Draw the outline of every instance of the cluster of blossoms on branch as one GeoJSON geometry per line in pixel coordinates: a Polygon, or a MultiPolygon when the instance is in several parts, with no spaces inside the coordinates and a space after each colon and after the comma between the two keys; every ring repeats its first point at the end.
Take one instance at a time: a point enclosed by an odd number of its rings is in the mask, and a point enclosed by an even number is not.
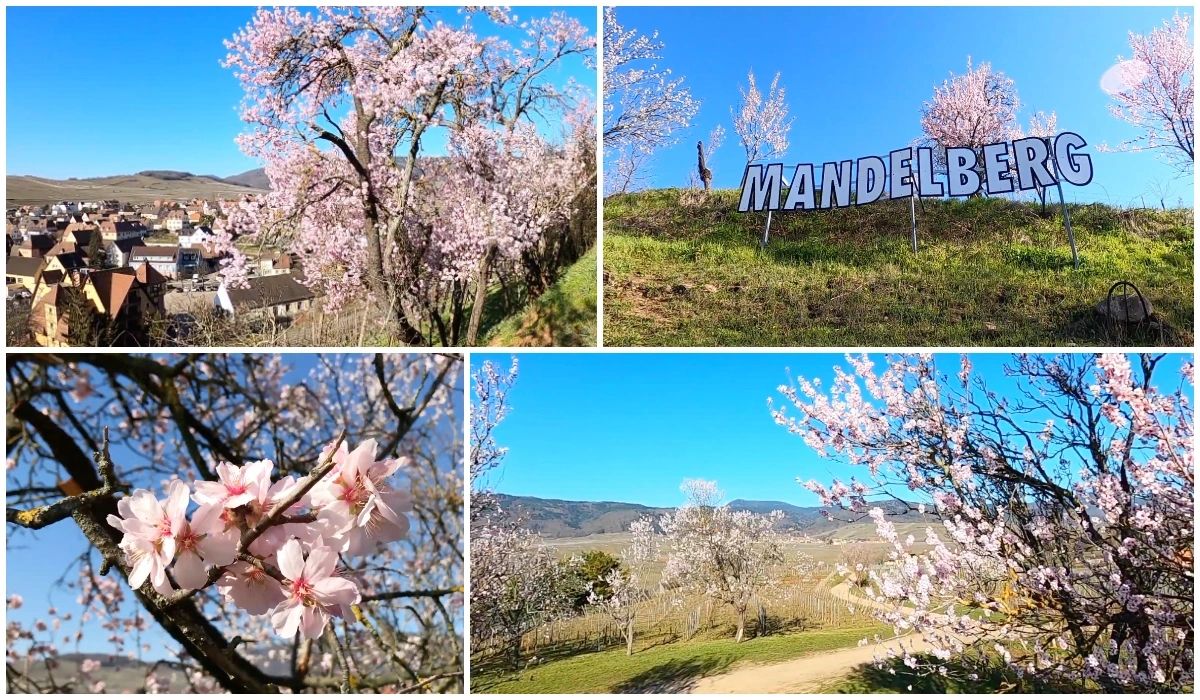
{"type": "Polygon", "coordinates": [[[180,478],[168,482],[164,499],[146,489],[138,489],[118,502],[118,515],[110,515],[107,522],[123,533],[120,545],[129,569],[129,584],[136,589],[149,581],[155,591],[165,596],[215,585],[225,600],[253,615],[268,615],[276,632],[289,639],[298,631],[305,640],[320,637],[330,617],[346,617],[361,598],[358,585],[341,571],[338,558],[369,555],[377,546],[402,539],[410,527],[404,512],[411,509],[410,496],[387,482],[402,465],[401,459],[376,460],[376,442],[368,439],[350,452],[344,442],[329,448],[312,474],[300,479],[290,475],[272,480],[273,463],[265,460],[238,466],[226,463],[217,465],[217,481],[195,481],[194,491],[180,478]],[[198,506],[189,517],[188,510],[192,501],[198,506]]]}
{"type": "MultiPolygon", "coordinates": [[[[950,662],[1001,658],[1015,673],[1102,687],[1109,692],[1180,689],[1192,683],[1194,457],[1192,405],[1183,388],[1163,392],[1151,378],[1162,357],[1143,356],[1139,373],[1124,354],[1097,356],[1018,356],[1008,372],[1021,382],[1017,392],[1005,396],[988,389],[965,356],[954,380],[939,372],[932,355],[892,357],[881,373],[867,356],[848,358],[854,373],[838,369],[831,387],[805,378],[779,388],[795,412],[772,410],[776,421],[826,457],[839,457],[867,471],[861,480],[805,483],[827,507],[872,518],[879,536],[891,546],[890,561],[871,571],[869,595],[898,636],[917,631],[932,648],[932,662],[910,649],[900,653],[908,667],[945,675],[952,672],[950,662]],[[870,497],[937,515],[942,528],[928,528],[922,541],[899,535],[888,514],[870,497]]],[[[1184,362],[1180,375],[1190,385],[1193,365],[1184,362]]]]}
{"type": "Polygon", "coordinates": [[[1110,110],[1114,116],[1143,131],[1140,135],[1122,144],[1120,148],[1132,150],[1151,149],[1160,150],[1183,170],[1190,172],[1194,163],[1194,51],[1191,36],[1191,16],[1176,13],[1172,19],[1145,35],[1130,33],[1129,40],[1133,56],[1127,60],[1121,60],[1109,71],[1116,84],[1111,87],[1102,82],[1102,86],[1108,88],[1113,101],[1110,110]]]}

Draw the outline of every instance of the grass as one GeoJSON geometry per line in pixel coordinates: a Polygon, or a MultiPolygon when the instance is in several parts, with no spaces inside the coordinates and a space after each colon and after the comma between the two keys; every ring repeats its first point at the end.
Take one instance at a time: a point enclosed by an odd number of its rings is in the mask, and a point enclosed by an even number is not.
{"type": "Polygon", "coordinates": [[[883,627],[877,626],[813,631],[751,639],[740,644],[728,639],[672,643],[646,649],[627,657],[623,648],[583,654],[547,661],[515,674],[494,663],[473,663],[472,668],[472,692],[507,693],[560,693],[683,692],[697,679],[722,673],[741,662],[767,663],[785,661],[813,653],[855,646],[862,639],[884,631],[883,627]]]}
{"type": "Polygon", "coordinates": [[[1192,210],[1128,210],[1095,204],[1070,206],[1082,267],[1075,271],[1057,208],[1044,219],[1034,204],[995,198],[924,202],[917,254],[909,248],[907,202],[884,202],[841,210],[787,213],[773,218],[770,245],[759,248],[765,215],[736,213],[736,191],[717,191],[705,199],[683,190],[656,190],[607,198],[605,205],[605,345],[621,346],[946,346],[1191,345],[1193,337],[1193,231],[1192,210]],[[1135,282],[1156,310],[1155,322],[1131,330],[1107,328],[1096,320],[1094,308],[1118,279],[1135,282]]]}
{"type": "Polygon", "coordinates": [[[917,671],[906,666],[899,658],[879,669],[868,663],[847,677],[831,682],[817,691],[821,693],[925,693],[948,694],[971,693],[1069,693],[1096,692],[1095,688],[1080,687],[1063,682],[1051,681],[1032,675],[1019,676],[1010,668],[998,660],[990,658],[983,666],[955,661],[940,663],[932,655],[920,655],[919,660],[924,669],[917,671]],[[940,665],[948,670],[945,676],[930,672],[927,667],[940,665]]]}
{"type": "Polygon", "coordinates": [[[597,296],[596,273],[596,249],[593,248],[568,268],[554,285],[523,309],[505,319],[487,331],[484,341],[486,345],[512,347],[539,346],[592,346],[596,344],[596,304],[597,296]]]}

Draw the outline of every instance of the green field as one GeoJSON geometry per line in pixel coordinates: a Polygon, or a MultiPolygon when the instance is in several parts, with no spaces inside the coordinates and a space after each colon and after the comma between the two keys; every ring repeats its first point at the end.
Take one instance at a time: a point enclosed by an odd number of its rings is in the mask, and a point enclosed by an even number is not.
{"type": "Polygon", "coordinates": [[[917,254],[910,250],[908,202],[896,201],[838,210],[788,213],[774,217],[769,246],[758,246],[766,215],[736,213],[736,191],[723,190],[704,198],[686,190],[668,189],[609,197],[605,202],[605,344],[619,346],[942,346],[1191,345],[1193,337],[1193,210],[1120,209],[1098,204],[1070,206],[1082,267],[1075,271],[1057,207],[1042,217],[1036,204],[992,198],[924,202],[917,254]],[[1155,308],[1156,319],[1134,329],[1115,329],[1098,322],[1093,308],[1119,279],[1135,282],[1155,308]]]}
{"type": "Polygon", "coordinates": [[[832,630],[821,630],[753,639],[737,644],[731,639],[670,643],[639,651],[628,657],[623,648],[549,660],[518,673],[485,662],[472,664],[471,692],[510,693],[583,693],[654,692],[665,693],[685,691],[697,679],[722,673],[740,662],[768,663],[788,660],[818,652],[856,646],[861,639],[887,632],[882,625],[832,630]]]}

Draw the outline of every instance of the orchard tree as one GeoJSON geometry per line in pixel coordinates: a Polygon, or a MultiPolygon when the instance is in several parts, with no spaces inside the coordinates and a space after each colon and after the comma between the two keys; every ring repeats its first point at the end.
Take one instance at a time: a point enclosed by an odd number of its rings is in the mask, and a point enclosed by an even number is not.
{"type": "Polygon", "coordinates": [[[881,372],[868,357],[849,357],[850,371],[838,368],[832,386],[804,379],[779,388],[788,405],[772,411],[776,421],[825,457],[843,459],[862,471],[848,482],[805,483],[831,509],[843,509],[874,520],[878,534],[891,547],[891,561],[870,573],[874,595],[898,635],[916,631],[933,647],[931,663],[906,648],[902,655],[909,667],[947,675],[953,658],[974,677],[972,666],[1001,658],[1018,674],[1112,692],[1183,691],[1194,683],[1194,507],[1192,363],[1184,362],[1180,377],[1161,374],[1162,356],[1072,355],[1017,355],[1006,369],[1016,386],[1004,394],[975,376],[965,355],[955,377],[947,377],[930,355],[889,357],[881,372]],[[912,536],[901,539],[889,517],[907,506],[922,511],[930,502],[944,529],[928,528],[919,554],[912,536]],[[887,496],[900,506],[890,513],[867,504],[871,496],[887,496]]]}
{"type": "MultiPolygon", "coordinates": [[[[1040,111],[1030,117],[1030,121],[1028,131],[1023,131],[1019,126],[1015,128],[1011,138],[1016,140],[1028,137],[1036,137],[1047,143],[1047,153],[1054,153],[1052,141],[1057,133],[1057,118],[1056,113],[1052,112],[1048,115],[1044,112],[1040,111]]],[[[1035,178],[1035,193],[1039,200],[1042,213],[1046,213],[1048,187],[1039,185],[1035,178]]],[[[1010,159],[1010,169],[1012,177],[1016,178],[1016,157],[1010,159]]]]}
{"type": "MultiPolygon", "coordinates": [[[[700,593],[719,603],[731,606],[737,620],[736,642],[741,642],[744,637],[746,616],[751,602],[765,594],[780,582],[780,566],[784,560],[781,539],[775,528],[784,515],[778,511],[766,515],[734,510],[727,504],[722,504],[723,497],[715,482],[689,478],[680,485],[686,499],[684,505],[659,517],[657,521],[658,537],[655,546],[666,558],[662,579],[663,585],[682,591],[700,593]]],[[[651,532],[650,525],[642,523],[643,532],[651,532]]]]}
{"type": "Polygon", "coordinates": [[[602,599],[612,594],[604,579],[614,570],[621,568],[622,562],[618,557],[602,550],[590,550],[571,558],[569,564],[574,581],[573,606],[578,610],[582,609],[591,602],[594,593],[596,598],[602,599]]]}
{"type": "MultiPolygon", "coordinates": [[[[78,630],[70,634],[73,614],[51,609],[31,624],[9,615],[8,684],[24,692],[102,691],[105,685],[95,675],[105,656],[84,661],[75,677],[58,658],[61,646],[91,643],[92,623],[111,633],[112,657],[143,654],[138,637],[155,625],[170,642],[164,658],[146,666],[142,689],[200,692],[453,691],[461,688],[462,501],[459,453],[461,360],[458,356],[349,355],[309,357],[254,354],[156,356],[105,354],[57,356],[43,354],[8,357],[8,557],[18,567],[38,529],[74,530],[81,552],[43,552],[26,566],[67,565],[63,586],[81,607],[78,630]]],[[[24,604],[19,592],[10,587],[10,610],[24,604]]]]}
{"type": "Polygon", "coordinates": [[[523,636],[544,624],[573,611],[571,591],[568,585],[569,570],[536,534],[522,528],[501,524],[484,524],[471,527],[471,611],[473,646],[483,648],[498,642],[506,654],[512,669],[520,668],[523,636]]]}
{"type": "MultiPolygon", "coordinates": [[[[245,154],[263,161],[271,191],[233,206],[214,243],[231,256],[223,271],[233,285],[244,284],[248,262],[233,238],[242,234],[257,242],[278,244],[303,256],[306,283],[323,294],[331,311],[368,295],[406,344],[455,343],[476,341],[482,302],[494,273],[517,267],[550,236],[563,235],[579,192],[595,184],[587,157],[591,108],[576,96],[577,89],[557,90],[544,76],[571,56],[589,57],[595,40],[581,24],[559,13],[520,24],[527,36],[518,46],[476,33],[471,25],[482,13],[470,10],[457,28],[437,19],[434,11],[418,6],[259,10],[251,22],[227,42],[226,66],[234,71],[244,91],[242,118],[250,129],[237,139],[245,154]],[[534,120],[564,125],[560,143],[547,141],[535,127],[534,120]],[[428,156],[430,141],[441,136],[449,143],[445,158],[428,156]],[[474,300],[471,320],[464,318],[467,300],[474,300]]],[[[489,8],[486,17],[498,27],[517,23],[504,9],[489,8]]]]}
{"type": "Polygon", "coordinates": [[[982,168],[982,149],[985,144],[1007,142],[1014,132],[1017,124],[1016,118],[1020,105],[1014,82],[1003,73],[992,69],[990,63],[983,63],[975,68],[968,56],[966,73],[959,75],[953,75],[940,86],[935,86],[933,98],[923,105],[921,122],[925,143],[933,147],[935,163],[944,168],[946,149],[952,147],[970,147],[976,151],[979,163],[978,168],[982,168]]]}
{"type": "Polygon", "coordinates": [[[627,655],[632,655],[635,638],[635,624],[639,606],[649,598],[645,582],[647,578],[647,567],[657,559],[657,549],[653,522],[646,518],[631,523],[632,546],[621,553],[620,561],[623,565],[612,566],[600,580],[591,586],[588,602],[604,613],[622,630],[627,655]]]}
{"type": "Polygon", "coordinates": [[[676,142],[675,132],[688,127],[699,109],[699,102],[693,98],[682,77],[674,78],[670,69],[658,67],[663,45],[656,32],[646,35],[619,25],[614,8],[606,7],[604,11],[604,61],[602,83],[604,98],[603,140],[605,149],[612,159],[609,169],[619,173],[620,191],[624,191],[637,181],[637,173],[650,153],[676,142]]]}
{"type": "Polygon", "coordinates": [[[498,643],[514,669],[520,667],[522,638],[529,632],[548,622],[573,611],[569,570],[542,541],[539,536],[507,518],[500,508],[486,481],[490,472],[500,466],[507,451],[495,442],[494,431],[509,411],[507,396],[518,375],[515,359],[510,371],[503,373],[491,361],[484,361],[473,377],[475,400],[472,404],[470,457],[471,473],[471,622],[472,647],[476,652],[498,643]]]}
{"type": "Polygon", "coordinates": [[[1116,84],[1109,91],[1113,101],[1110,110],[1114,116],[1142,130],[1143,134],[1121,145],[1127,150],[1159,150],[1182,169],[1190,173],[1194,164],[1194,93],[1193,74],[1194,52],[1190,32],[1191,16],[1176,13],[1174,17],[1146,35],[1130,33],[1129,39],[1133,57],[1127,60],[1118,59],[1118,64],[1112,68],[1116,84]]]}
{"type": "Polygon", "coordinates": [[[781,74],[777,72],[772,80],[765,98],[760,91],[753,71],[748,71],[748,87],[740,88],[741,102],[737,110],[730,108],[734,130],[745,151],[747,164],[782,156],[788,149],[788,136],[793,121],[790,117],[784,89],[779,85],[781,74]]]}

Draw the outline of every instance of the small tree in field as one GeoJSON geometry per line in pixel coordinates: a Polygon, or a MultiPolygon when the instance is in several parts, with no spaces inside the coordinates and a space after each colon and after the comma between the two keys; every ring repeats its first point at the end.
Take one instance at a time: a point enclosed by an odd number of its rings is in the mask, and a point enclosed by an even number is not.
{"type": "Polygon", "coordinates": [[[1109,692],[1182,691],[1194,683],[1194,485],[1192,365],[1184,362],[1181,377],[1158,376],[1162,356],[1141,355],[1135,367],[1124,354],[1016,357],[1007,370],[1017,386],[1004,396],[973,375],[969,358],[963,357],[955,379],[941,373],[932,355],[890,357],[880,373],[868,357],[848,357],[853,371],[840,370],[829,389],[804,379],[779,389],[794,412],[773,410],[775,420],[824,456],[840,458],[863,470],[862,481],[805,484],[827,505],[869,515],[891,550],[891,562],[871,572],[875,598],[892,608],[881,615],[900,635],[915,630],[932,646],[932,666],[908,651],[902,653],[909,667],[947,675],[951,658],[966,668],[1001,657],[1017,673],[1109,692]],[[920,554],[912,537],[902,540],[886,512],[865,502],[869,494],[901,499],[914,491],[921,503],[933,503],[945,531],[927,530],[920,554]]]}
{"type": "Polygon", "coordinates": [[[722,496],[714,482],[689,478],[680,485],[687,499],[684,505],[660,517],[657,525],[662,534],[659,546],[667,557],[663,575],[663,585],[700,593],[733,609],[737,620],[736,642],[744,640],[746,615],[752,601],[778,584],[783,556],[781,540],[774,528],[784,515],[777,511],[769,515],[733,510],[726,504],[721,504],[722,496]]]}
{"type": "Polygon", "coordinates": [[[589,594],[589,602],[610,617],[621,630],[625,641],[627,655],[633,655],[636,616],[638,607],[647,597],[645,586],[645,567],[655,560],[655,549],[653,522],[647,518],[631,523],[632,546],[623,552],[621,558],[625,566],[616,566],[607,571],[601,582],[593,585],[589,594]]]}
{"type": "Polygon", "coordinates": [[[1142,130],[1142,135],[1121,145],[1128,150],[1158,149],[1182,169],[1190,172],[1194,165],[1194,95],[1193,72],[1194,53],[1190,33],[1191,17],[1178,14],[1148,35],[1128,34],[1133,57],[1114,66],[1120,86],[1110,93],[1113,100],[1110,110],[1114,116],[1142,130]]]}
{"type": "Polygon", "coordinates": [[[512,667],[520,668],[522,640],[525,634],[572,610],[570,591],[563,585],[568,576],[568,571],[536,534],[520,528],[487,525],[472,529],[471,570],[472,592],[472,634],[486,641],[497,638],[503,643],[512,667]]]}
{"type": "Polygon", "coordinates": [[[779,85],[781,74],[776,72],[765,97],[760,93],[753,71],[748,71],[748,88],[740,89],[742,100],[736,112],[731,106],[734,130],[745,151],[747,164],[778,157],[784,154],[788,147],[788,135],[793,121],[788,115],[788,108],[784,89],[779,85]]]}

